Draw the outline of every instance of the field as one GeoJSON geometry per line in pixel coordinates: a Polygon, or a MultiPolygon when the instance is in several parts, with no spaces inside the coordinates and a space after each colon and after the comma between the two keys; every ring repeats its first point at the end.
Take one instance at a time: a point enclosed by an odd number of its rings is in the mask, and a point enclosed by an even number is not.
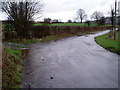
{"type": "MultiPolygon", "coordinates": [[[[51,23],[49,24],[46,25],[59,26],[89,26],[85,23],[51,23]]],[[[36,26],[45,25],[44,23],[35,23],[37,24],[33,24],[36,26]]],[[[97,24],[90,24],[90,26],[97,26],[97,24]]]]}

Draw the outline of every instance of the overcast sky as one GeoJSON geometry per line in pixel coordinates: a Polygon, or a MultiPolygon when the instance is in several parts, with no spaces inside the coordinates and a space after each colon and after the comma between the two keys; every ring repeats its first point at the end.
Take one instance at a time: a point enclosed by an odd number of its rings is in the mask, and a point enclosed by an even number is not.
{"type": "MultiPolygon", "coordinates": [[[[44,10],[41,18],[36,20],[41,20],[46,17],[46,18],[50,17],[48,18],[55,19],[61,19],[63,21],[68,21],[69,19],[74,20],[75,16],[76,18],[76,13],[78,9],[83,9],[86,13],[88,15],[88,19],[90,19],[90,15],[95,11],[97,10],[98,11],[104,12],[102,13],[106,16],[110,15],[107,13],[110,11],[111,7],[111,5],[114,5],[114,1],[116,0],[43,0],[44,6],[44,10]]],[[[4,15],[0,13],[1,15],[0,14],[0,19],[4,19],[4,15]]],[[[120,0],[117,0],[119,1],[120,1],[120,0]]]]}

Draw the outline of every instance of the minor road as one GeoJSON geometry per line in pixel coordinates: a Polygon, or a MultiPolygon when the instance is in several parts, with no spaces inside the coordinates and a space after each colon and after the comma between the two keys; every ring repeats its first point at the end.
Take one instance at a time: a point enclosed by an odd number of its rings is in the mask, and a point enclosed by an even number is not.
{"type": "Polygon", "coordinates": [[[31,87],[32,88],[118,88],[118,59],[119,55],[113,53],[106,50],[100,46],[94,41],[94,37],[108,32],[110,31],[108,30],[94,34],[90,34],[82,36],[77,37],[77,36],[69,38],[63,39],[53,42],[54,41],[47,43],[39,43],[31,45],[31,49],[26,59],[23,77],[23,85],[21,85],[25,88],[31,87]]]}

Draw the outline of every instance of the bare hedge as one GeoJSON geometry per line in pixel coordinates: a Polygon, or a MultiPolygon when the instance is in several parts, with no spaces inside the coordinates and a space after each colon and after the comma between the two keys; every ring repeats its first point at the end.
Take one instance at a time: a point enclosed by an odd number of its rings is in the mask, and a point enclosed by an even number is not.
{"type": "MultiPolygon", "coordinates": [[[[48,26],[46,25],[42,26],[34,26],[32,30],[28,32],[30,33],[27,35],[30,35],[25,37],[32,38],[41,38],[52,35],[59,35],[67,33],[68,34],[75,34],[80,32],[84,32],[97,31],[102,30],[111,29],[111,27],[90,27],[84,26],[86,27],[80,26],[48,26]]],[[[17,32],[16,34],[15,30],[10,30],[12,29],[7,28],[7,31],[6,29],[2,30],[4,31],[5,39],[16,38],[20,38],[18,37],[17,36],[17,32]]]]}
{"type": "Polygon", "coordinates": [[[84,32],[95,31],[104,30],[111,29],[111,27],[88,27],[74,26],[35,26],[33,30],[32,31],[32,37],[39,38],[40,38],[52,35],[59,35],[67,33],[70,34],[75,34],[80,32],[84,32]]]}

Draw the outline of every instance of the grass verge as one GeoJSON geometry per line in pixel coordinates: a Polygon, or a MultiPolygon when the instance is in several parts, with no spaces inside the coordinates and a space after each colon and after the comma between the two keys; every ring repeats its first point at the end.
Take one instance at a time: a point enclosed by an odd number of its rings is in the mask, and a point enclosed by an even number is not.
{"type": "Polygon", "coordinates": [[[22,76],[23,62],[23,54],[22,56],[23,51],[21,50],[17,50],[9,48],[3,48],[2,53],[2,61],[3,65],[2,66],[2,87],[3,89],[8,88],[20,88],[20,85],[22,81],[22,77],[21,74],[22,76]]]}
{"type": "Polygon", "coordinates": [[[106,49],[112,52],[116,53],[120,55],[120,46],[119,48],[120,42],[113,40],[109,38],[108,37],[109,33],[99,36],[95,37],[95,41],[101,46],[106,49]]]}

